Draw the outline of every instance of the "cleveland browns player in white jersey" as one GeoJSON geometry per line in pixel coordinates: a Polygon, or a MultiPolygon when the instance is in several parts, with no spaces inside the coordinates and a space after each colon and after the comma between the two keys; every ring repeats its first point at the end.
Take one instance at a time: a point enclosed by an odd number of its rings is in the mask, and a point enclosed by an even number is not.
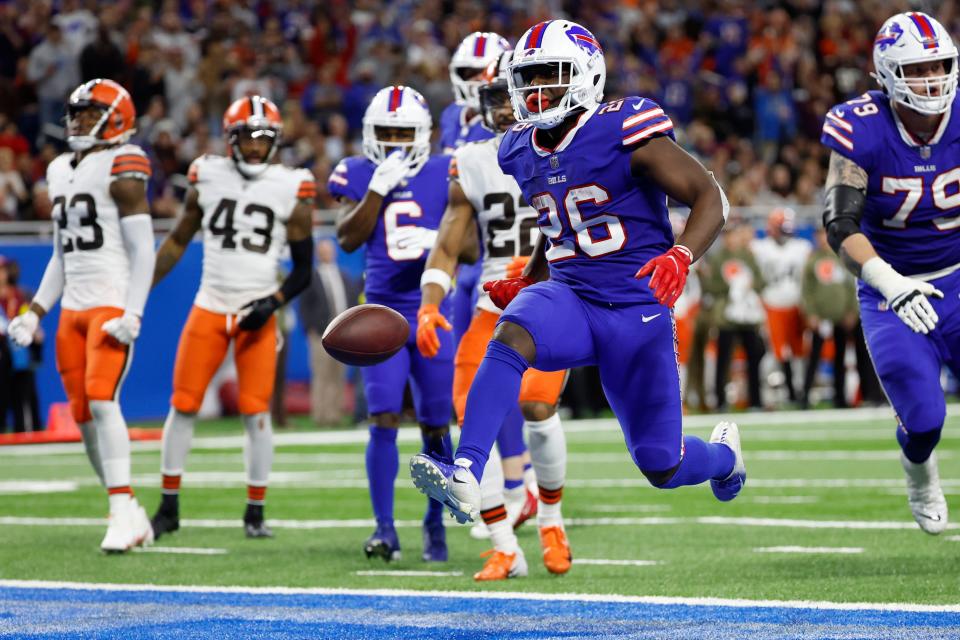
{"type": "Polygon", "coordinates": [[[264,522],[263,505],[273,455],[272,430],[269,406],[276,371],[277,329],[273,312],[308,287],[313,267],[312,212],[316,189],[312,172],[271,163],[279,145],[283,125],[278,108],[265,97],[254,96],[237,99],[226,111],[222,124],[229,141],[229,156],[204,155],[194,160],[187,175],[192,187],[187,193],[183,216],[158,250],[154,283],[160,281],[175,265],[198,230],[203,229],[203,267],[201,283],[178,345],[170,410],[164,426],[162,449],[162,503],[151,521],[156,537],[179,529],[179,485],[193,434],[195,418],[207,387],[233,341],[239,388],[239,408],[246,432],[245,453],[247,501],[244,523],[247,538],[273,537],[264,522]],[[278,286],[279,260],[288,244],[293,265],[285,280],[278,286]]]}
{"type": "MultiPolygon", "coordinates": [[[[538,235],[537,212],[526,203],[515,180],[498,169],[497,153],[503,132],[516,123],[510,103],[505,72],[512,52],[508,51],[488,66],[479,93],[484,126],[496,134],[494,138],[465,145],[455,150],[450,170],[449,202],[441,223],[437,241],[430,254],[421,280],[422,300],[418,315],[417,344],[423,356],[434,357],[439,347],[437,327],[449,331],[451,326],[438,307],[451,286],[451,281],[465,242],[478,242],[474,229],[479,227],[479,242],[483,244],[482,282],[517,276],[529,258],[538,235]]],[[[560,504],[566,469],[566,442],[556,407],[565,382],[566,371],[546,372],[530,369],[525,373],[519,395],[521,415],[516,415],[528,432],[529,449],[539,488],[537,516],[544,564],[550,573],[563,574],[571,568],[571,553],[563,525],[560,504]]],[[[500,458],[493,452],[484,470],[481,488],[481,515],[494,545],[482,570],[473,575],[476,581],[500,580],[527,575],[527,565],[504,502],[504,485],[500,458]]],[[[462,424],[468,392],[501,313],[484,290],[479,297],[473,319],[461,340],[455,357],[454,404],[458,420],[462,424]]],[[[479,252],[475,245],[467,253],[479,252]]]]}
{"type": "Polygon", "coordinates": [[[11,322],[8,333],[17,343],[25,346],[31,343],[39,321],[59,299],[62,307],[56,339],[56,359],[74,419],[80,427],[88,457],[109,494],[109,524],[100,548],[106,552],[122,552],[154,540],[148,518],[134,497],[130,484],[130,441],[118,401],[120,388],[131,361],[154,268],[154,239],[145,186],[151,175],[150,162],[139,147],[125,143],[134,132],[135,110],[129,93],[114,81],[95,79],[78,86],[69,97],[67,108],[67,141],[71,151],[56,157],[47,168],[47,180],[53,205],[54,251],[29,310],[11,322]]]}

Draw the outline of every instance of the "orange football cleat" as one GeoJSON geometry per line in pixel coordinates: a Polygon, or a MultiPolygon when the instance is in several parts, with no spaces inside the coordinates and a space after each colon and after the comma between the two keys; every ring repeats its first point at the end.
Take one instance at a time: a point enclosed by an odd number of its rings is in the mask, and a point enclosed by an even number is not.
{"type": "Polygon", "coordinates": [[[491,549],[481,554],[482,558],[488,558],[481,570],[474,574],[474,581],[488,581],[505,580],[509,578],[526,576],[528,572],[526,561],[521,549],[509,554],[495,549],[491,549]]]}
{"type": "Polygon", "coordinates": [[[569,571],[572,563],[572,556],[569,544],[564,529],[560,526],[543,527],[539,531],[540,539],[543,550],[543,562],[548,571],[554,574],[564,574],[569,571]]]}

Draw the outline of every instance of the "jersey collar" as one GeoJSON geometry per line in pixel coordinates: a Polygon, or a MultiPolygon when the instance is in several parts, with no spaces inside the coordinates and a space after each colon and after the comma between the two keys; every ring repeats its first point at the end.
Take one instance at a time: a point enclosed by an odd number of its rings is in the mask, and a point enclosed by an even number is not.
{"type": "Polygon", "coordinates": [[[948,126],[952,112],[952,107],[945,112],[938,128],[934,135],[927,142],[923,142],[911,133],[903,124],[894,105],[891,101],[891,110],[899,134],[901,138],[908,146],[915,147],[927,147],[936,145],[940,141],[948,126]]]}
{"type": "Polygon", "coordinates": [[[531,145],[537,154],[544,157],[561,152],[569,146],[574,138],[576,133],[581,129],[601,105],[596,104],[579,116],[577,122],[566,134],[557,146],[552,150],[542,147],[536,140],[536,128],[531,135],[531,145]]]}

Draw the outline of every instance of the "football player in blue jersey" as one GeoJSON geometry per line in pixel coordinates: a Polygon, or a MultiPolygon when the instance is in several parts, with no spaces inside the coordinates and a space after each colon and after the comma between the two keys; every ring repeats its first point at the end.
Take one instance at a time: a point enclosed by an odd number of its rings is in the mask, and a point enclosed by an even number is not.
{"type": "MultiPolygon", "coordinates": [[[[336,223],[338,242],[349,253],[363,246],[366,250],[365,290],[367,302],[382,304],[402,313],[414,327],[420,302],[420,279],[447,202],[447,175],[450,156],[430,156],[431,117],[422,95],[407,86],[391,86],[378,92],[365,112],[363,123],[363,156],[343,159],[329,177],[329,190],[343,204],[336,223]]],[[[443,336],[436,358],[424,358],[417,349],[413,331],[406,347],[384,363],[362,369],[371,422],[366,464],[372,505],[378,527],[364,545],[367,556],[378,556],[387,561],[400,557],[400,546],[394,526],[393,497],[398,466],[397,433],[405,388],[409,379],[423,439],[423,451],[442,458],[451,456],[449,422],[452,411],[453,342],[449,336],[443,336]]],[[[441,504],[430,501],[423,526],[424,561],[446,561],[447,554],[441,504]]]]}
{"type": "Polygon", "coordinates": [[[875,76],[881,88],[834,107],[826,114],[821,141],[832,151],[826,183],[824,222],[830,244],[859,281],[858,292],[864,334],[876,371],[897,416],[897,437],[906,478],[909,508],[922,530],[935,535],[947,528],[947,505],[940,484],[935,453],[945,416],[945,403],[939,379],[943,364],[960,374],[960,237],[960,117],[953,119],[958,73],[957,47],[941,23],[921,12],[894,15],[883,24],[874,41],[875,76]]]}
{"type": "Polygon", "coordinates": [[[709,442],[682,433],[680,387],[671,307],[682,292],[690,264],[704,253],[720,232],[728,208],[724,194],[709,172],[674,142],[672,122],[658,105],[646,98],[636,97],[601,103],[606,71],[602,47],[587,29],[564,19],[535,24],[519,41],[508,71],[509,89],[519,123],[505,134],[498,153],[501,169],[516,178],[527,201],[537,210],[541,233],[534,253],[522,276],[484,284],[496,304],[505,309],[470,391],[460,442],[452,465],[425,454],[411,459],[411,474],[418,489],[446,503],[460,522],[475,518],[479,501],[479,479],[498,427],[517,396],[522,375],[529,366],[548,371],[596,363],[607,398],[620,422],[629,453],[645,477],[659,489],[710,482],[716,498],[731,501],[741,489],[746,477],[737,425],[726,421],[716,425],[709,442]],[[666,206],[668,196],[692,208],[685,231],[674,241],[666,206]]]}
{"type": "MultiPolygon", "coordinates": [[[[483,123],[479,98],[479,88],[489,81],[483,77],[486,69],[510,49],[509,43],[500,35],[490,32],[473,32],[460,43],[451,59],[449,70],[455,99],[443,112],[440,119],[440,145],[444,153],[451,153],[465,144],[487,140],[494,137],[494,132],[483,123]]],[[[530,463],[530,456],[523,438],[522,427],[518,410],[498,434],[497,442],[502,458],[507,507],[515,524],[520,524],[537,512],[537,482],[530,463]]],[[[454,344],[458,345],[469,328],[478,299],[478,286],[482,271],[482,259],[472,263],[461,263],[457,269],[452,296],[453,315],[452,319],[454,344]]],[[[486,535],[484,523],[478,523],[473,532],[475,536],[482,537],[486,535]]]]}

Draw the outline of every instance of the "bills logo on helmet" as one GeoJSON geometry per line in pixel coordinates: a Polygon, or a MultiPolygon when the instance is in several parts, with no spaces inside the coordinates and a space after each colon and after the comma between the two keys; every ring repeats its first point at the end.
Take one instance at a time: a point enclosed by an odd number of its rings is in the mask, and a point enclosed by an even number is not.
{"type": "Polygon", "coordinates": [[[579,47],[591,55],[598,51],[602,52],[602,48],[599,43],[592,34],[588,30],[581,26],[576,24],[572,24],[566,29],[565,33],[570,40],[579,47]]]}
{"type": "Polygon", "coordinates": [[[875,39],[874,45],[882,51],[888,47],[894,45],[900,38],[903,34],[902,28],[895,22],[889,22],[877,35],[875,39]]]}

